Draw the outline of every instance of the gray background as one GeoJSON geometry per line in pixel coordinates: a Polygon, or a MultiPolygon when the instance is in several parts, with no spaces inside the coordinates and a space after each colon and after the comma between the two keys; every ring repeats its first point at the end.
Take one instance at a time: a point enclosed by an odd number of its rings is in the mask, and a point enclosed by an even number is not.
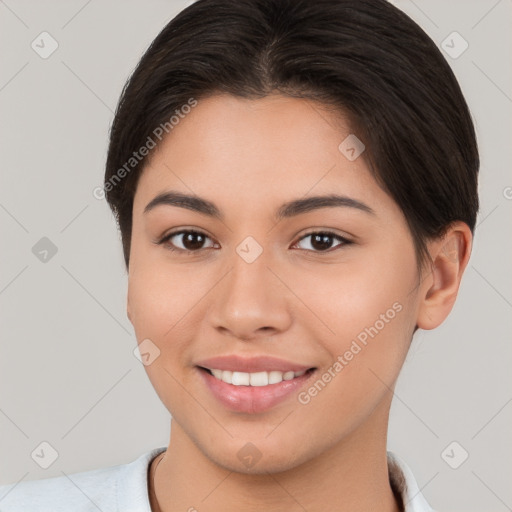
{"type": "MultiPolygon", "coordinates": [[[[1,175],[0,192],[1,257],[0,276],[0,484],[50,477],[129,462],[150,449],[168,444],[169,416],[147,379],[143,366],[133,354],[136,341],[124,309],[127,281],[117,227],[105,201],[94,198],[93,189],[102,183],[109,125],[123,84],[148,44],[171,18],[190,2],[174,0],[56,1],[0,0],[0,112],[1,175]],[[49,32],[60,46],[45,60],[30,46],[43,30],[49,32]],[[58,458],[45,470],[30,455],[46,441],[58,452],[58,458]],[[40,245],[45,236],[58,248],[41,262],[40,245]]],[[[395,4],[417,21],[439,46],[456,30],[470,45],[457,59],[445,54],[461,84],[475,120],[482,160],[480,184],[481,206],[474,248],[455,308],[446,322],[437,330],[417,333],[398,383],[390,418],[389,447],[407,461],[429,503],[438,511],[512,511],[512,437],[511,334],[512,330],[511,243],[512,176],[511,171],[511,0],[395,0],[395,4]],[[463,459],[465,449],[469,458],[453,470],[463,459]]],[[[460,51],[460,42],[451,38],[445,43],[460,51]]]]}

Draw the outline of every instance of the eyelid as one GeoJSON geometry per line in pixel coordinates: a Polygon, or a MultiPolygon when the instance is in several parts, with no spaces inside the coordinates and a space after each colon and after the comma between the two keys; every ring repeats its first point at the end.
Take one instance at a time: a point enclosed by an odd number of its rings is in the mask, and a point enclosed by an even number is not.
{"type": "MultiPolygon", "coordinates": [[[[301,250],[318,254],[322,254],[331,252],[338,247],[347,246],[354,243],[352,240],[329,229],[316,228],[312,228],[307,232],[302,234],[292,246],[295,246],[309,236],[316,234],[321,234],[329,236],[341,242],[340,244],[324,251],[314,251],[307,249],[299,249],[301,250]]],[[[189,228],[180,228],[164,235],[158,240],[154,242],[158,245],[164,245],[174,236],[187,233],[199,234],[214,241],[208,234],[201,230],[189,228]]],[[[198,253],[207,249],[212,249],[212,247],[202,248],[195,251],[188,250],[170,246],[170,244],[166,244],[166,249],[175,252],[179,252],[191,254],[198,253]]]]}
{"type": "Polygon", "coordinates": [[[323,254],[330,253],[337,249],[341,247],[350,245],[354,243],[353,241],[346,237],[337,233],[330,229],[317,228],[313,228],[305,233],[303,233],[293,245],[294,247],[303,240],[309,236],[317,234],[322,235],[326,235],[334,239],[336,239],[341,243],[324,251],[316,251],[305,249],[300,250],[316,254],[323,254]]]}
{"type": "Polygon", "coordinates": [[[198,234],[208,238],[213,241],[212,237],[203,231],[193,228],[180,228],[173,231],[168,232],[154,242],[155,244],[160,245],[164,245],[166,249],[175,252],[179,252],[191,254],[200,252],[206,249],[211,249],[211,247],[199,249],[195,251],[192,251],[176,247],[172,247],[171,245],[167,243],[172,237],[177,235],[189,233],[198,234]]]}
{"type": "Polygon", "coordinates": [[[338,238],[348,243],[352,243],[355,241],[348,235],[338,233],[332,229],[326,228],[322,228],[314,227],[316,228],[311,228],[307,232],[302,234],[298,239],[300,241],[305,237],[314,234],[326,234],[331,236],[334,238],[338,238]]]}

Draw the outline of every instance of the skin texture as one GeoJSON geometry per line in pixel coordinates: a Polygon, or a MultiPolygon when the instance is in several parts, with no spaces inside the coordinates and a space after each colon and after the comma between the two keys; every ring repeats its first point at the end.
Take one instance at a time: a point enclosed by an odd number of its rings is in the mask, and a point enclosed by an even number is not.
{"type": "Polygon", "coordinates": [[[472,235],[466,223],[453,223],[445,237],[428,243],[433,265],[418,276],[413,241],[401,210],[372,177],[362,156],[350,162],[337,147],[352,132],[344,117],[310,101],[273,95],[255,101],[219,94],[200,101],[154,151],[139,181],[134,201],[127,312],[139,343],[148,338],[160,349],[160,356],[145,368],[155,390],[173,418],[169,446],[155,473],[155,460],[149,473],[152,510],[249,511],[398,511],[389,483],[386,455],[386,437],[392,392],[409,347],[414,327],[433,330],[451,311],[471,249],[472,235]],[[349,349],[354,338],[398,303],[402,308],[307,405],[300,404],[296,394],[269,410],[258,414],[236,413],[219,403],[204,383],[195,364],[201,359],[224,354],[269,355],[317,369],[312,381],[316,381],[349,349]],[[347,207],[322,208],[275,222],[274,213],[287,200],[334,193],[347,196],[369,205],[374,214],[347,207]],[[197,195],[214,202],[224,215],[222,221],[185,208],[162,205],[144,214],[144,207],[159,193],[170,190],[197,195]],[[154,243],[178,228],[198,230],[206,235],[202,248],[186,251],[182,235],[170,239],[182,253],[154,243]],[[250,235],[264,250],[250,265],[235,250],[250,235]],[[308,233],[330,230],[354,243],[344,244],[332,237],[326,250],[317,249],[308,233]],[[256,446],[262,458],[249,469],[236,454],[249,442],[256,446]]]}

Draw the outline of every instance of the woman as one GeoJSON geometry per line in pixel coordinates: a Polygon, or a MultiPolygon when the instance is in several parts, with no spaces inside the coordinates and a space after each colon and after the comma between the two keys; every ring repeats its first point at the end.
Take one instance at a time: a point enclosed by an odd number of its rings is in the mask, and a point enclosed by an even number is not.
{"type": "Polygon", "coordinates": [[[471,116],[456,79],[434,43],[410,18],[383,0],[200,0],[183,11],[162,30],[140,61],[122,94],[111,131],[104,191],[120,227],[129,284],[127,310],[150,381],[172,416],[169,444],[142,455],[133,463],[62,477],[22,483],[1,502],[2,510],[129,510],[150,512],[256,510],[431,511],[406,463],[386,449],[387,425],[394,387],[416,329],[436,329],[451,311],[470,255],[478,205],[477,182],[479,159],[471,116]]]}

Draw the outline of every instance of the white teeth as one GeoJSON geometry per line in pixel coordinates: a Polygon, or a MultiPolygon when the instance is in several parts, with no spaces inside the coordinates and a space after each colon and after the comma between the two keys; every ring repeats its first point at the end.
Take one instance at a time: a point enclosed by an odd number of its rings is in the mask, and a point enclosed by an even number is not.
{"type": "Polygon", "coordinates": [[[273,371],[267,372],[265,371],[252,373],[240,372],[234,372],[226,370],[211,369],[213,376],[226,383],[238,386],[265,386],[271,384],[276,384],[282,382],[283,380],[287,381],[305,374],[307,370],[303,370],[298,372],[289,371],[287,372],[273,371]]]}
{"type": "Polygon", "coordinates": [[[250,374],[242,372],[233,372],[232,375],[232,384],[237,386],[244,385],[246,386],[250,384],[250,374]]]}
{"type": "Polygon", "coordinates": [[[283,376],[282,372],[278,371],[272,371],[268,373],[268,382],[269,384],[273,384],[281,382],[283,380],[283,376]]]}
{"type": "Polygon", "coordinates": [[[222,377],[223,371],[218,369],[215,369],[211,370],[213,374],[217,379],[222,380],[222,377]]]}
{"type": "Polygon", "coordinates": [[[250,377],[250,385],[253,386],[264,386],[268,385],[269,381],[269,376],[267,372],[263,371],[264,372],[260,372],[248,374],[250,377]]]}
{"type": "Polygon", "coordinates": [[[234,372],[228,371],[222,371],[221,370],[222,374],[221,380],[227,383],[231,384],[232,382],[232,373],[234,372]]]}

